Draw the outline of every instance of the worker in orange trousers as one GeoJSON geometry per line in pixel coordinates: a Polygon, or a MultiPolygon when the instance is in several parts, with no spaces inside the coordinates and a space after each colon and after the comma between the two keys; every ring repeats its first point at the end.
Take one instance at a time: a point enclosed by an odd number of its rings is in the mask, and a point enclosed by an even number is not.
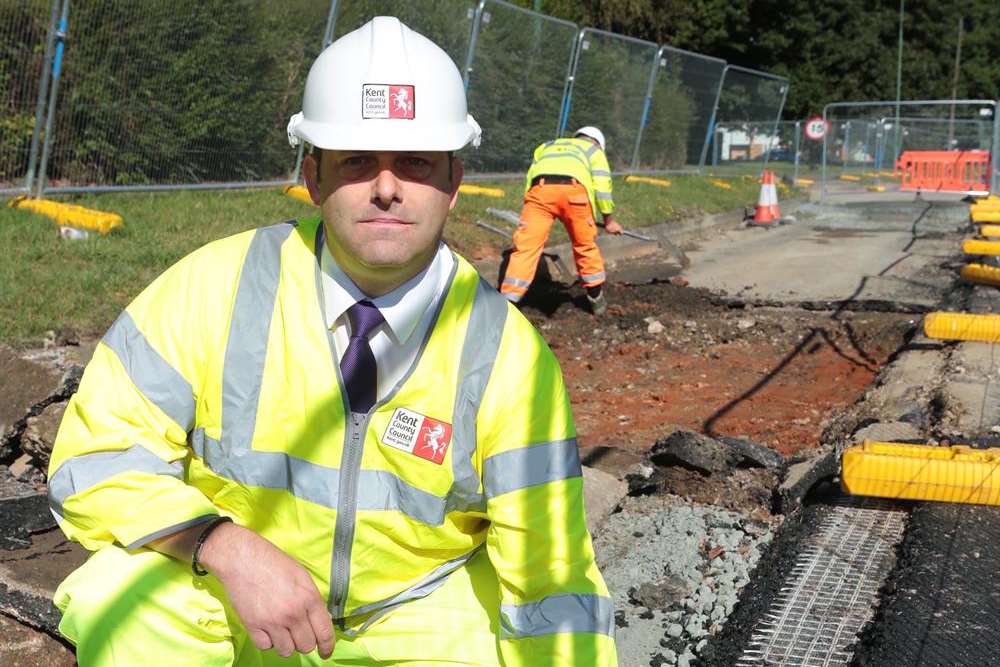
{"type": "Polygon", "coordinates": [[[604,260],[596,243],[597,231],[595,212],[601,211],[605,228],[611,234],[619,234],[624,230],[614,219],[611,174],[604,148],[605,142],[603,134],[598,128],[587,126],[579,129],[572,137],[546,142],[536,148],[533,162],[526,176],[525,195],[518,228],[513,235],[514,248],[500,286],[501,293],[509,300],[516,303],[522,299],[534,278],[544,245],[556,219],[563,223],[570,237],[579,280],[586,290],[592,312],[597,316],[605,312],[607,304],[602,287],[606,279],[604,260]]]}

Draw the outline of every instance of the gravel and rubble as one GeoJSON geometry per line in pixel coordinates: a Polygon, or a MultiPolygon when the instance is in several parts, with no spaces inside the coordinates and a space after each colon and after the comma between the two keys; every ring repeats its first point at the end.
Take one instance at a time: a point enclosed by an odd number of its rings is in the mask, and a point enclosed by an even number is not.
{"type": "Polygon", "coordinates": [[[782,457],[749,441],[734,438],[716,439],[680,428],[652,445],[641,463],[628,475],[629,493],[595,533],[595,552],[615,602],[620,665],[694,665],[712,637],[718,634],[737,603],[739,595],[783,518],[770,512],[772,493],[786,464],[782,457]]]}
{"type": "Polygon", "coordinates": [[[620,510],[604,523],[595,541],[598,562],[613,594],[616,613],[616,634],[619,645],[619,663],[623,665],[691,665],[712,635],[718,633],[737,602],[740,589],[747,584],[763,548],[772,538],[776,518],[763,511],[755,518],[705,505],[693,504],[680,496],[665,495],[630,497],[622,502],[620,510]]]}

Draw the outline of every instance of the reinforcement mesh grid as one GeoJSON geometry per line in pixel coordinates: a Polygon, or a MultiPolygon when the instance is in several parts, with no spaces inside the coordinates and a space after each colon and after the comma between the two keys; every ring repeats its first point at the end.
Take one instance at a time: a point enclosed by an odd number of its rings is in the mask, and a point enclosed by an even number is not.
{"type": "Polygon", "coordinates": [[[792,571],[763,619],[759,621],[737,665],[744,667],[755,665],[778,665],[792,667],[827,667],[850,664],[852,656],[851,646],[864,626],[873,615],[879,587],[893,565],[893,549],[903,535],[905,511],[890,502],[877,499],[847,498],[831,506],[824,512],[816,531],[803,546],[792,571]]]}

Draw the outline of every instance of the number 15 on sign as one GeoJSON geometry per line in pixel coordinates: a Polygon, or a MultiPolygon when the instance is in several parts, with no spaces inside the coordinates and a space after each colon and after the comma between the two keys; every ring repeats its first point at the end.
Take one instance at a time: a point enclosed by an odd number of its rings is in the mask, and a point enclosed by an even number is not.
{"type": "Polygon", "coordinates": [[[805,133],[808,138],[814,140],[819,140],[823,138],[827,132],[828,124],[822,117],[815,117],[808,120],[805,125],[805,133]]]}

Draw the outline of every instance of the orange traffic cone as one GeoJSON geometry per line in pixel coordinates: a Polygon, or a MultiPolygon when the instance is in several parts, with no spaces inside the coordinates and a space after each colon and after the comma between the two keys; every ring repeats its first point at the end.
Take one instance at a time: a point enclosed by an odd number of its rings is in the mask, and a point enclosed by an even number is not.
{"type": "Polygon", "coordinates": [[[778,204],[774,173],[766,169],[762,175],[759,199],[752,218],[749,222],[751,224],[765,226],[780,223],[781,219],[780,209],[778,204]]]}

